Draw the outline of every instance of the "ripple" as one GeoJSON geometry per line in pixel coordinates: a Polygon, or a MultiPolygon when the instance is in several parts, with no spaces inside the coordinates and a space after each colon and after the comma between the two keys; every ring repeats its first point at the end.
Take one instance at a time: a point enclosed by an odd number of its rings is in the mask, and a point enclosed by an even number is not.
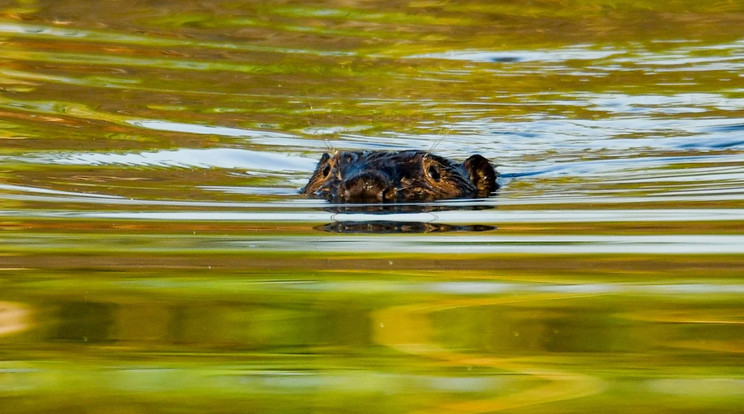
{"type": "Polygon", "coordinates": [[[93,198],[114,199],[118,199],[121,197],[99,194],[89,194],[63,191],[43,188],[24,186],[14,185],[0,184],[0,190],[25,193],[54,195],[59,196],[81,196],[93,198]]]}
{"type": "Polygon", "coordinates": [[[740,67],[744,62],[741,52],[744,51],[744,41],[738,41],[715,44],[701,45],[696,44],[684,45],[664,51],[651,52],[639,46],[635,48],[633,55],[617,57],[615,61],[621,63],[629,63],[635,65],[644,65],[657,66],[656,70],[662,71],[667,70],[679,70],[678,66],[684,67],[684,70],[734,70],[740,67]],[[718,63],[726,65],[722,67],[714,66],[718,63]]]}
{"type": "Polygon", "coordinates": [[[15,157],[15,160],[37,163],[43,163],[63,165],[82,165],[95,166],[108,165],[200,168],[248,169],[254,171],[289,172],[297,171],[311,172],[318,161],[285,153],[270,153],[243,149],[225,148],[212,148],[210,149],[182,149],[118,154],[112,153],[96,153],[92,152],[47,154],[30,157],[15,157]]]}
{"type": "Polygon", "coordinates": [[[236,128],[232,128],[220,126],[214,126],[174,122],[158,120],[132,120],[127,122],[135,126],[143,128],[162,131],[177,132],[205,135],[214,135],[234,137],[269,138],[269,139],[278,138],[296,138],[291,134],[236,128]]]}
{"type": "Polygon", "coordinates": [[[229,194],[263,195],[281,195],[285,196],[296,195],[298,192],[296,188],[278,188],[274,187],[270,188],[264,187],[254,187],[242,186],[238,187],[230,186],[199,186],[198,188],[209,191],[214,191],[229,194]]]}
{"type": "Polygon", "coordinates": [[[7,22],[0,22],[0,33],[11,34],[18,37],[36,38],[49,40],[62,39],[69,41],[104,42],[110,44],[127,44],[147,46],[170,47],[191,47],[280,53],[293,54],[305,54],[325,56],[349,56],[354,54],[353,52],[316,50],[312,49],[287,48],[275,46],[264,46],[243,42],[220,42],[193,40],[163,37],[151,35],[146,36],[129,34],[120,32],[83,29],[76,29],[36,24],[23,24],[7,22]]]}
{"type": "Polygon", "coordinates": [[[253,250],[292,250],[297,248],[298,243],[311,251],[334,252],[369,252],[388,253],[399,252],[437,254],[493,254],[500,253],[533,254],[539,253],[545,254],[744,254],[744,236],[707,236],[691,235],[683,237],[675,236],[517,236],[470,236],[464,235],[458,238],[431,236],[422,241],[419,237],[399,236],[392,240],[382,240],[375,238],[346,236],[341,238],[327,237],[321,241],[316,238],[300,238],[301,240],[284,240],[255,238],[249,241],[226,242],[237,247],[248,246],[253,250]]]}
{"type": "Polygon", "coordinates": [[[648,94],[632,95],[620,93],[616,94],[576,94],[576,99],[585,100],[589,105],[587,109],[618,114],[671,114],[694,113],[703,113],[712,109],[733,110],[744,108],[744,99],[730,98],[721,94],[703,93],[689,93],[666,95],[652,95],[648,94]]]}
{"type": "MultiPolygon", "coordinates": [[[[485,233],[461,233],[456,237],[445,235],[396,235],[392,237],[373,235],[334,235],[291,236],[284,233],[279,235],[252,234],[236,235],[200,235],[176,237],[172,234],[102,234],[96,237],[71,237],[66,233],[51,234],[7,233],[8,252],[32,251],[38,254],[63,248],[70,251],[99,250],[102,243],[109,247],[111,252],[150,252],[155,247],[159,253],[186,254],[192,252],[205,253],[278,252],[346,253],[361,254],[438,254],[454,257],[458,255],[526,254],[537,255],[653,255],[739,255],[744,253],[744,235],[569,235],[563,234],[551,236],[496,235],[485,233]]],[[[177,212],[104,212],[99,214],[91,211],[80,214],[65,211],[48,217],[72,219],[77,218],[156,220],[175,222],[194,219],[215,222],[223,220],[241,221],[248,215],[243,213],[198,213],[181,214],[177,212]]],[[[302,223],[318,219],[322,213],[307,215],[296,213],[257,213],[252,217],[263,223],[297,222],[302,223]]],[[[12,212],[2,211],[0,217],[11,217],[12,212]]]]}
{"type": "MultiPolygon", "coordinates": [[[[563,158],[576,159],[587,158],[587,152],[601,153],[603,158],[627,157],[630,152],[634,158],[641,160],[656,153],[661,153],[673,150],[688,150],[693,158],[701,155],[692,151],[744,148],[738,127],[744,122],[744,118],[733,118],[657,119],[649,117],[618,117],[598,119],[559,119],[506,122],[502,120],[485,118],[457,122],[450,125],[451,133],[437,145],[437,150],[452,153],[479,150],[483,155],[500,163],[509,164],[514,160],[547,158],[546,152],[554,152],[548,158],[558,164],[563,158]]],[[[401,134],[399,140],[417,139],[414,134],[401,134]]]]}
{"type": "Polygon", "coordinates": [[[430,59],[463,60],[473,62],[508,63],[538,61],[549,62],[563,62],[573,60],[589,60],[593,61],[625,53],[624,51],[616,49],[609,49],[593,50],[591,45],[575,45],[569,47],[552,50],[530,51],[489,51],[467,50],[441,52],[437,53],[417,54],[408,56],[408,58],[419,59],[430,59]]]}

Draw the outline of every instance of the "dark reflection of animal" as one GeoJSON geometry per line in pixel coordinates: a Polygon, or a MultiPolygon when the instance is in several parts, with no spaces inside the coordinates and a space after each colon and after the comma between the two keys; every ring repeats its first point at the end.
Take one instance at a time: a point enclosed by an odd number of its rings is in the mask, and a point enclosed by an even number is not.
{"type": "Polygon", "coordinates": [[[379,221],[355,222],[335,222],[315,227],[318,230],[335,233],[370,233],[379,234],[402,233],[472,232],[482,232],[496,230],[496,227],[485,225],[453,225],[436,223],[416,222],[398,222],[381,220],[379,221]]]}
{"type": "Polygon", "coordinates": [[[334,203],[388,203],[427,202],[444,199],[467,198],[483,198],[488,196],[498,188],[497,173],[486,158],[479,155],[473,155],[464,162],[460,163],[423,151],[409,150],[396,152],[376,151],[337,152],[332,155],[324,153],[308,183],[301,192],[306,195],[325,199],[334,203]]]}

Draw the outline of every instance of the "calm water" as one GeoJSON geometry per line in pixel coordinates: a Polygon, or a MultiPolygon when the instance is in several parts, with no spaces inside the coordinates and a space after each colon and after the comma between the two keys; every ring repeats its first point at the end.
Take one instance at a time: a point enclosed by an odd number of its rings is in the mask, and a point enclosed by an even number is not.
{"type": "Polygon", "coordinates": [[[10,413],[485,413],[489,412],[674,413],[743,412],[744,401],[744,3],[736,1],[467,1],[179,2],[0,1],[0,411],[10,413]],[[477,152],[498,163],[503,189],[487,200],[444,202],[419,212],[386,214],[335,212],[324,202],[298,196],[321,154],[335,149],[427,149],[460,161],[477,152]]]}

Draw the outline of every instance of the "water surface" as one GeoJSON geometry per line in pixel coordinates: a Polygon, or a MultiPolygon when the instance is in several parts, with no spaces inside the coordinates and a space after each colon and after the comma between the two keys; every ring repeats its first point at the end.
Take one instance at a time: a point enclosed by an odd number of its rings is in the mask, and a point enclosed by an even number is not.
{"type": "Polygon", "coordinates": [[[736,2],[615,2],[395,1],[380,2],[138,2],[0,1],[0,409],[16,413],[282,412],[457,413],[516,412],[739,412],[744,404],[744,307],[744,7],[736,2]],[[493,160],[502,175],[498,194],[484,200],[455,200],[386,214],[346,211],[298,195],[323,151],[420,149],[462,161],[475,152],[493,160]]]}

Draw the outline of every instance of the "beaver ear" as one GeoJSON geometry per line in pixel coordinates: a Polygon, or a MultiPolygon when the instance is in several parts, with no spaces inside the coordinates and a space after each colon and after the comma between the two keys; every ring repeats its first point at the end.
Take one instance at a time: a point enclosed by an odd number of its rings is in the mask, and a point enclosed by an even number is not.
{"type": "Polygon", "coordinates": [[[471,180],[477,189],[479,197],[486,197],[497,189],[498,185],[496,182],[497,173],[487,159],[480,155],[476,154],[468,158],[464,163],[464,167],[468,172],[471,180]]]}
{"type": "Polygon", "coordinates": [[[319,166],[324,163],[328,161],[330,159],[330,155],[327,153],[323,153],[320,160],[319,159],[318,166],[319,166]]]}

